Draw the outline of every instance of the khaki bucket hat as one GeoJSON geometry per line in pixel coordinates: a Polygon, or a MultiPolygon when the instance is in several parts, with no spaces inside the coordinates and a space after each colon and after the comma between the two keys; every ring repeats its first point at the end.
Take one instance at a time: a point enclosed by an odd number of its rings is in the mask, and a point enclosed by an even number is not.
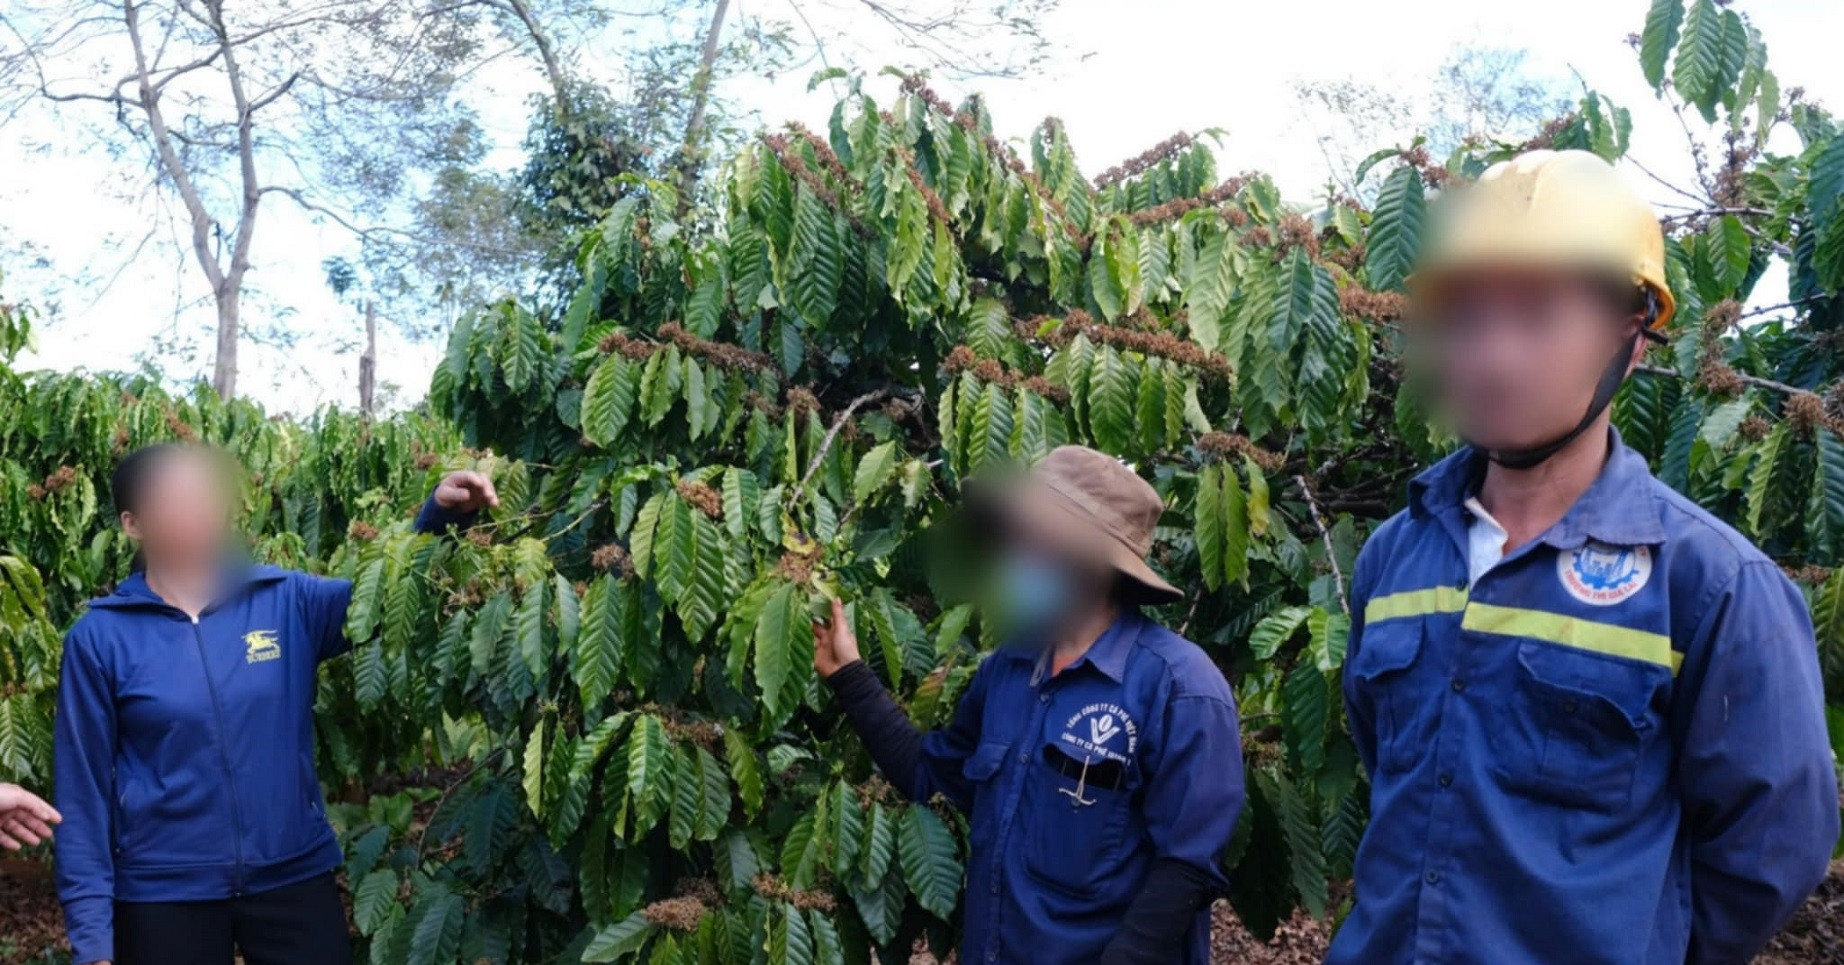
{"type": "Polygon", "coordinates": [[[1126,577],[1133,586],[1132,603],[1161,604],[1180,599],[1183,594],[1155,571],[1148,562],[1155,528],[1165,506],[1153,487],[1114,457],[1084,446],[1067,445],[1052,450],[1025,475],[977,492],[975,497],[1001,527],[1084,560],[1104,564],[1126,577]]]}

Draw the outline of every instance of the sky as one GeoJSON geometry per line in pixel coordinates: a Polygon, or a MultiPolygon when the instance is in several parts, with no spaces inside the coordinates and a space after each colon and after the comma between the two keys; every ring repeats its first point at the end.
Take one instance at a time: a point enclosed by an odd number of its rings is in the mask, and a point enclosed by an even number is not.
{"type": "MultiPolygon", "coordinates": [[[[1179,131],[1222,130],[1218,171],[1267,170],[1292,200],[1309,200],[1325,181],[1327,165],[1294,91],[1299,82],[1346,79],[1413,97],[1427,91],[1432,73],[1460,45],[1524,49],[1528,73],[1574,87],[1584,83],[1634,112],[1633,158],[1668,181],[1692,183],[1682,127],[1645,85],[1625,37],[1641,28],[1647,0],[1548,0],[1544,4],[1445,0],[1134,0],[1064,0],[1041,24],[1057,51],[1041,68],[1018,80],[936,81],[953,100],[975,87],[985,93],[1001,135],[1020,138],[1046,115],[1064,120],[1084,171],[1097,172],[1179,131]]],[[[47,110],[23,114],[0,135],[0,250],[28,248],[32,258],[2,265],[5,298],[50,307],[26,366],[99,370],[135,369],[151,354],[168,377],[209,376],[213,313],[199,269],[172,233],[147,227],[166,223],[165,199],[125,191],[142,173],[137,159],[112,159],[47,110]]],[[[245,344],[241,390],[281,412],[356,403],[358,314],[325,286],[322,259],[356,250],[346,232],[278,202],[263,209],[250,279],[262,294],[245,309],[297,337],[291,346],[245,344]]],[[[1844,3],[1839,0],[1740,0],[1736,5],[1762,30],[1783,89],[1800,86],[1835,109],[1844,108],[1844,72],[1837,69],[1836,38],[1844,35],[1844,3]]],[[[834,98],[828,90],[806,91],[812,65],[774,78],[738,77],[723,92],[771,128],[792,117],[821,129],[834,98]]],[[[526,98],[543,80],[528,64],[510,63],[488,81],[481,116],[508,167],[525,126],[526,98]]],[[[378,376],[398,406],[419,401],[442,349],[439,340],[410,342],[386,324],[378,376]]],[[[852,49],[832,48],[831,61],[848,57],[870,72],[902,55],[836,5],[824,10],[844,20],[820,26],[855,37],[852,49]]],[[[734,0],[740,16],[785,17],[786,0],[734,0]]],[[[1635,183],[1661,203],[1671,194],[1628,166],[1635,183]]],[[[891,82],[879,78],[870,89],[887,100],[891,82]]],[[[618,49],[590,50],[585,57],[619,57],[618,49]]]]}

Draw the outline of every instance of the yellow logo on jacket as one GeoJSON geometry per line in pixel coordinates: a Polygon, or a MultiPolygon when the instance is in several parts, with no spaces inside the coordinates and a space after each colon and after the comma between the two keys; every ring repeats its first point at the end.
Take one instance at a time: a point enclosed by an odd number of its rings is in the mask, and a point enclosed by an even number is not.
{"type": "Polygon", "coordinates": [[[281,657],[281,649],[276,638],[277,630],[256,630],[244,634],[242,639],[246,646],[246,663],[254,663],[270,661],[281,657]]]}

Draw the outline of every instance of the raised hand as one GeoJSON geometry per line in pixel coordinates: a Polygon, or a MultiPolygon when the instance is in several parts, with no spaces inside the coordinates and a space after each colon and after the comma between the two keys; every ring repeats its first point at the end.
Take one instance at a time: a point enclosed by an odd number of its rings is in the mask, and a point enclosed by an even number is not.
{"type": "Polygon", "coordinates": [[[438,506],[444,510],[457,513],[476,513],[487,508],[498,508],[499,498],[491,479],[483,473],[463,470],[452,472],[445,476],[436,487],[433,497],[438,506]]]}
{"type": "Polygon", "coordinates": [[[828,678],[845,666],[861,659],[857,640],[844,611],[843,605],[836,597],[831,602],[831,620],[823,622],[817,621],[812,623],[815,640],[814,666],[822,678],[828,678]]]}
{"type": "Polygon", "coordinates": [[[61,815],[42,799],[16,785],[0,783],[0,846],[10,850],[18,850],[25,846],[38,845],[53,835],[51,825],[61,822],[61,815]]]}

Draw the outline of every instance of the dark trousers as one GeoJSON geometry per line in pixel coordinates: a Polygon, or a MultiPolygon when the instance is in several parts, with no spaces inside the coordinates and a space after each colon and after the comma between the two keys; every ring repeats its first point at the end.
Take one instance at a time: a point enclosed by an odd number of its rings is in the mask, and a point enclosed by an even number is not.
{"type": "Polygon", "coordinates": [[[115,965],[232,965],[236,949],[245,965],[351,965],[351,947],[345,914],[333,876],[329,873],[306,881],[257,894],[216,901],[155,903],[117,902],[115,922],[115,965]]]}

